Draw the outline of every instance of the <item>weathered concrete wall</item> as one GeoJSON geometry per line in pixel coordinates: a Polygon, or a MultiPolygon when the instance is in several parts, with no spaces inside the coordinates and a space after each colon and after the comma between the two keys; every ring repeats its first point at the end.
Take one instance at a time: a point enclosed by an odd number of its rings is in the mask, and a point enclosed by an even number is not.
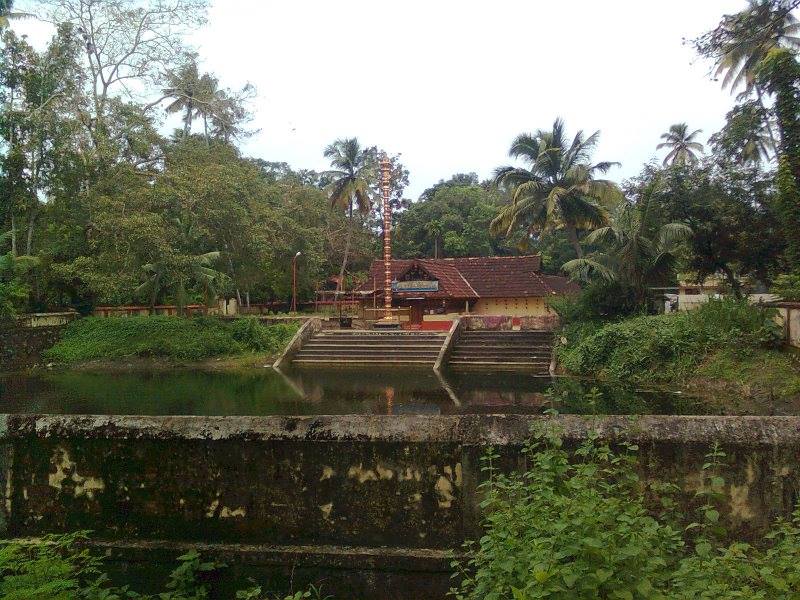
{"type": "Polygon", "coordinates": [[[776,307],[778,312],[775,320],[783,327],[783,335],[787,343],[797,348],[800,348],[800,302],[776,302],[771,305],[776,307]]]}
{"type": "Polygon", "coordinates": [[[191,544],[203,544],[208,553],[273,574],[295,571],[295,583],[313,579],[338,582],[325,591],[368,598],[441,598],[448,587],[447,551],[479,533],[477,486],[481,476],[479,457],[488,443],[500,448],[504,468],[522,468],[519,450],[534,422],[551,419],[563,430],[566,443],[575,445],[594,431],[613,442],[630,441],[640,445],[640,469],[645,479],[674,481],[684,489],[687,511],[693,504],[705,455],[716,440],[728,455],[726,521],[742,535],[753,537],[777,515],[789,513],[800,496],[800,417],[607,417],[498,415],[428,416],[210,417],[8,416],[0,418],[5,425],[0,483],[4,521],[9,535],[26,536],[81,528],[91,529],[116,556],[153,556],[151,549],[175,556],[191,544]]]}
{"type": "Polygon", "coordinates": [[[318,318],[310,318],[304,322],[287,345],[282,354],[273,362],[273,368],[278,369],[288,367],[294,357],[308,340],[317,333],[322,330],[322,321],[318,318]]]}
{"type": "Polygon", "coordinates": [[[62,336],[65,325],[39,325],[31,327],[14,324],[0,324],[0,372],[26,369],[41,362],[41,353],[52,346],[62,336]]]}
{"type": "Polygon", "coordinates": [[[446,337],[437,357],[433,370],[440,373],[444,365],[446,365],[449,358],[455,345],[458,341],[463,330],[463,322],[461,317],[456,317],[453,321],[449,329],[446,337]]]}
{"type": "Polygon", "coordinates": [[[501,331],[517,329],[521,330],[546,331],[552,331],[558,328],[560,322],[557,314],[551,313],[538,316],[514,316],[510,315],[500,316],[474,316],[476,315],[463,316],[464,325],[467,330],[496,330],[501,331]]]}

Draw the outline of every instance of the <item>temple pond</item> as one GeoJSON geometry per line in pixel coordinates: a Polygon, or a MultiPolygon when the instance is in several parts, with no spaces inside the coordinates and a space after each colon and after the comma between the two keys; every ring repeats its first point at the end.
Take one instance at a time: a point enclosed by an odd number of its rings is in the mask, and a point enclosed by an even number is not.
{"type": "MultiPolygon", "coordinates": [[[[408,414],[539,413],[552,409],[562,413],[593,414],[753,414],[752,406],[745,408],[733,401],[722,404],[703,401],[678,393],[635,390],[566,378],[539,378],[521,373],[450,373],[440,376],[431,371],[397,371],[382,373],[353,370],[324,371],[312,370],[283,373],[266,368],[236,373],[185,369],[168,371],[153,370],[111,372],[45,371],[28,374],[16,373],[0,376],[0,413],[21,413],[151,415],[210,415],[408,414]]],[[[763,414],[790,412],[772,407],[763,407],[763,414]]]]}

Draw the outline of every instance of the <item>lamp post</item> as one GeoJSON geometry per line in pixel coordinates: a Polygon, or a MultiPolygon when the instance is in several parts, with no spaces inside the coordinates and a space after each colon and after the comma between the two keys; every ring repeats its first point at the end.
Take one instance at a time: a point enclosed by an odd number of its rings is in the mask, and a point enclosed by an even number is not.
{"type": "Polygon", "coordinates": [[[300,255],[301,257],[301,252],[299,250],[294,256],[292,260],[292,300],[291,305],[290,312],[297,312],[297,288],[296,284],[297,276],[297,260],[300,255]]]}

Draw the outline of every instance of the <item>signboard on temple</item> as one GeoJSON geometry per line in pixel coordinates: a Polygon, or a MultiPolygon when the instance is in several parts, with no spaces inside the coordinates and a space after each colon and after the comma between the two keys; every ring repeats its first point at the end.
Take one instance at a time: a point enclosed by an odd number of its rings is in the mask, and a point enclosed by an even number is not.
{"type": "Polygon", "coordinates": [[[437,292],[439,289],[439,281],[437,280],[430,281],[424,280],[411,280],[409,281],[396,281],[392,282],[392,290],[396,292],[437,292]]]}

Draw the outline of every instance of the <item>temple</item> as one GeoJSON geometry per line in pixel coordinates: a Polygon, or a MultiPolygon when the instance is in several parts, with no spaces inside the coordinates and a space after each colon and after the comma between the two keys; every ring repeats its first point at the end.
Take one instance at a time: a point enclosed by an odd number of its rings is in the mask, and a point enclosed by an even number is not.
{"type": "MultiPolygon", "coordinates": [[[[391,263],[392,285],[392,307],[399,309],[398,315],[405,328],[422,329],[440,329],[448,327],[451,320],[458,315],[468,314],[522,317],[544,317],[552,314],[546,300],[552,297],[578,292],[578,286],[564,277],[541,274],[541,257],[537,255],[523,256],[425,259],[393,259],[391,263]]],[[[383,306],[384,261],[377,260],[372,263],[368,279],[354,291],[360,295],[363,308],[383,306]]]]}

